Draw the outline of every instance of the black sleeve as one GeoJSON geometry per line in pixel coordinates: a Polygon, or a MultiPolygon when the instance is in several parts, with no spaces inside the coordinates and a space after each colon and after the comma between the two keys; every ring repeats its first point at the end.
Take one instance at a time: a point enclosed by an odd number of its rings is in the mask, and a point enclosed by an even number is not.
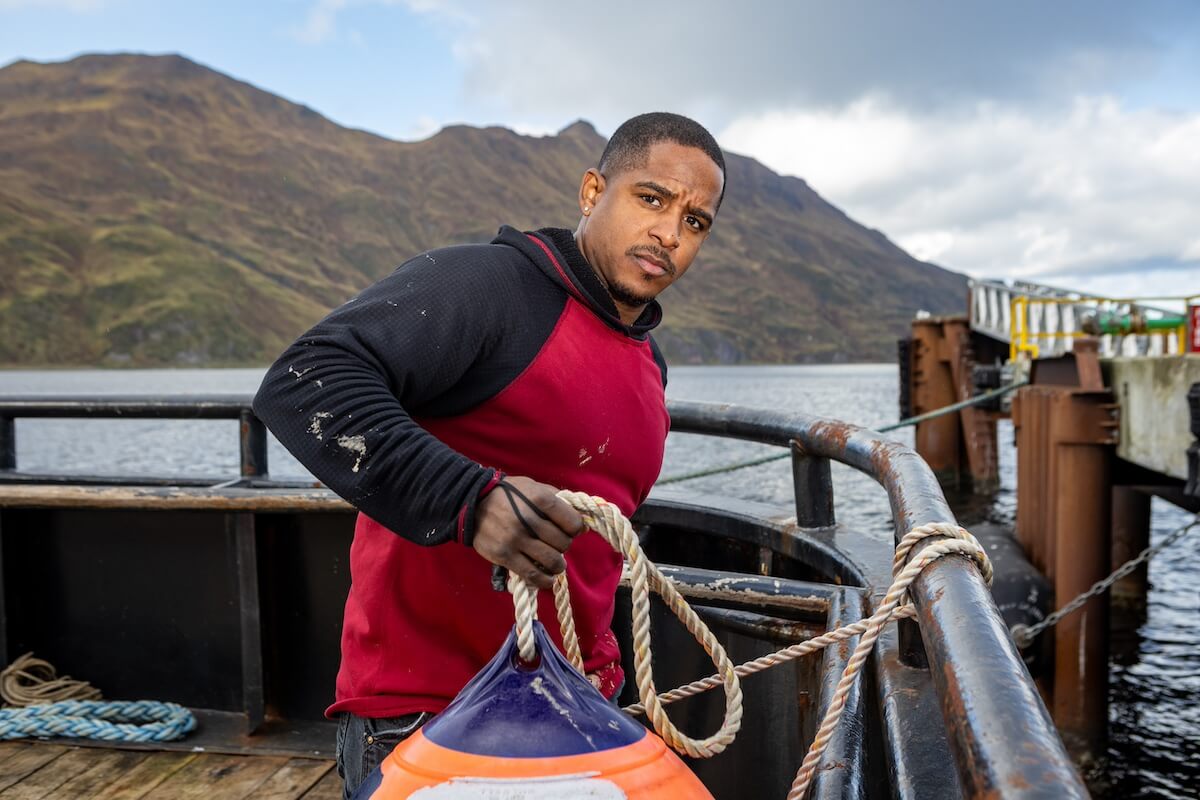
{"type": "Polygon", "coordinates": [[[329,488],[387,528],[422,546],[457,540],[470,543],[476,502],[498,475],[451,449],[419,426],[410,415],[477,372],[489,372],[489,352],[501,341],[520,308],[512,298],[511,265],[480,246],[465,246],[418,256],[329,315],[288,348],[268,371],[253,403],[254,412],[296,458],[329,488]]]}

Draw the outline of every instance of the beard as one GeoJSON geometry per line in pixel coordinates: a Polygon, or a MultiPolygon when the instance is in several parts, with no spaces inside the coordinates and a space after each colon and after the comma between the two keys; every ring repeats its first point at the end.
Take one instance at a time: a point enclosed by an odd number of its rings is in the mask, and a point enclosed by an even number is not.
{"type": "MultiPolygon", "coordinates": [[[[644,306],[654,300],[658,293],[652,287],[648,287],[648,291],[640,292],[619,281],[614,280],[609,282],[607,286],[608,292],[615,302],[628,306],[644,306]]],[[[648,275],[645,280],[648,285],[652,280],[648,275]]]]}
{"type": "MultiPolygon", "coordinates": [[[[660,290],[653,286],[654,276],[642,275],[642,283],[646,284],[646,289],[640,292],[637,284],[631,285],[615,278],[605,283],[610,295],[617,303],[629,306],[644,306],[654,300],[660,290]]],[[[668,275],[673,277],[676,273],[676,267],[670,254],[661,248],[643,245],[639,247],[630,247],[624,255],[632,258],[648,255],[661,262],[668,275]]]]}

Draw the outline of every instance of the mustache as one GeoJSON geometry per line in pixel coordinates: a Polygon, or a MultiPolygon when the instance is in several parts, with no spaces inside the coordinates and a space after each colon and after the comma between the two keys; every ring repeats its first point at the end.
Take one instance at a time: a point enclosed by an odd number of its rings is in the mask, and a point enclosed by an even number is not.
{"type": "Polygon", "coordinates": [[[626,252],[626,255],[633,257],[640,255],[648,255],[663,265],[667,271],[669,275],[674,276],[676,272],[676,268],[669,253],[662,249],[651,245],[630,247],[626,252]]]}

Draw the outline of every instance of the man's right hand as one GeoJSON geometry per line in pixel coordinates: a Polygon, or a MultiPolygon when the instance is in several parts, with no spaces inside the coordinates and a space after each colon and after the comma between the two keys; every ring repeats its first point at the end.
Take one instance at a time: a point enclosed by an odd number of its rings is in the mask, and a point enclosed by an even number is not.
{"type": "Polygon", "coordinates": [[[496,487],[485,496],[477,509],[475,534],[472,545],[477,552],[491,563],[502,566],[542,588],[550,588],[556,574],[566,569],[564,554],[576,535],[586,529],[582,516],[570,505],[556,496],[556,488],[524,477],[505,477],[503,481],[513,487],[549,519],[543,519],[514,492],[510,497],[502,485],[496,487]],[[514,511],[514,503],[522,518],[514,511]]]}

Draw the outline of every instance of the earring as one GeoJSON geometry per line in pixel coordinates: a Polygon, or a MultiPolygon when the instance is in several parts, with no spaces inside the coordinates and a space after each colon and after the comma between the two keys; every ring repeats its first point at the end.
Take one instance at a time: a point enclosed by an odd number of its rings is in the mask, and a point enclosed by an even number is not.
{"type": "Polygon", "coordinates": [[[586,215],[590,210],[590,206],[585,205],[583,209],[583,213],[586,215]]]}

